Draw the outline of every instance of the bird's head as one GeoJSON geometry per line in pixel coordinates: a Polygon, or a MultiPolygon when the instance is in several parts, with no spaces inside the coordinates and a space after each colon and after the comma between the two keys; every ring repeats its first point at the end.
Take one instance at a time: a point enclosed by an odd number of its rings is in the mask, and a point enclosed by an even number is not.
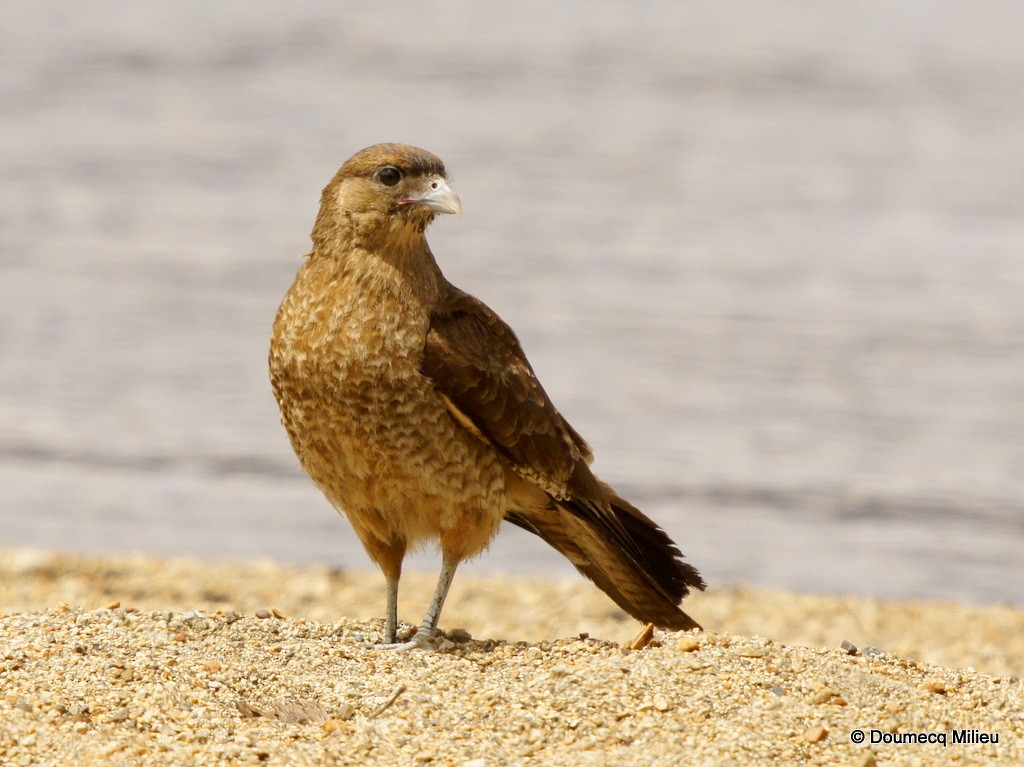
{"type": "Polygon", "coordinates": [[[343,165],[323,192],[320,210],[313,232],[314,246],[330,248],[355,243],[380,247],[400,247],[422,237],[427,226],[439,212],[461,215],[461,201],[449,185],[443,161],[431,153],[413,146],[398,144],[378,144],[357,152],[343,165]]]}

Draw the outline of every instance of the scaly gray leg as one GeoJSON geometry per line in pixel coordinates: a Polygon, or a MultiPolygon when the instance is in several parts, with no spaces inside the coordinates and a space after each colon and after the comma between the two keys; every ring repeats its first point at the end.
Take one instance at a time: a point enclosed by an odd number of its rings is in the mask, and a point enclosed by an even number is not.
{"type": "MultiPolygon", "coordinates": [[[[434,632],[437,627],[440,615],[457,568],[459,562],[444,559],[435,590],[428,610],[416,632],[408,642],[397,644],[387,644],[379,646],[380,649],[391,649],[402,650],[430,648],[434,632]]],[[[394,634],[388,634],[391,618],[392,594],[391,583],[388,582],[388,615],[385,628],[385,639],[394,642],[394,634]]],[[[397,613],[397,581],[394,588],[395,605],[397,613]]]]}
{"type": "Polygon", "coordinates": [[[384,638],[384,644],[394,644],[397,639],[397,609],[399,580],[388,578],[386,583],[387,593],[387,599],[384,638]]]}

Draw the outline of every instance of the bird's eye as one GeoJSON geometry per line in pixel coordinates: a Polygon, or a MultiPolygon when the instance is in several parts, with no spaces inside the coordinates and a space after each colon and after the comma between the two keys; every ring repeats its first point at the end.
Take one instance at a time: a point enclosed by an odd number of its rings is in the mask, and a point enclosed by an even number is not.
{"type": "Polygon", "coordinates": [[[390,187],[398,184],[402,177],[401,171],[395,167],[390,165],[384,167],[378,172],[377,176],[380,182],[386,186],[390,187]]]}

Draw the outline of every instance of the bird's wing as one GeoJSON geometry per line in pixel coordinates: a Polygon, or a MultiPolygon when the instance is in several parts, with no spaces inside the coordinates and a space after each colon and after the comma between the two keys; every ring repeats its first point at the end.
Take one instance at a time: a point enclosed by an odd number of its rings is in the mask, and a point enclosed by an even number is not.
{"type": "Polygon", "coordinates": [[[570,559],[577,568],[634,617],[675,631],[700,626],[676,606],[691,587],[705,588],[697,570],[684,562],[678,549],[662,529],[589,472],[590,448],[555,409],[533,372],[512,330],[482,302],[450,286],[431,317],[421,368],[458,422],[500,452],[520,475],[548,493],[555,502],[512,509],[506,519],[538,535],[570,559]]]}
{"type": "Polygon", "coordinates": [[[479,300],[451,286],[447,288],[432,316],[424,350],[422,370],[445,400],[454,417],[479,437],[492,445],[522,474],[556,497],[601,495],[587,466],[593,455],[586,442],[565,420],[550,401],[529,364],[514,333],[495,313],[479,300]]]}

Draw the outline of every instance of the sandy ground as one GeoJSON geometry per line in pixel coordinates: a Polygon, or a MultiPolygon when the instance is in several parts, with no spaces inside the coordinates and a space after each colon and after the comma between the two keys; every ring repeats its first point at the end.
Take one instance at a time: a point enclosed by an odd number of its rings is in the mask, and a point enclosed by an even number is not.
{"type": "MultiPolygon", "coordinates": [[[[220,562],[142,557],[81,557],[22,549],[3,551],[0,566],[0,764],[260,764],[627,765],[654,758],[660,764],[983,764],[1024,762],[1024,692],[1016,676],[1024,666],[1024,611],[1007,608],[798,595],[749,589],[715,588],[688,601],[688,610],[706,624],[706,633],[657,634],[642,650],[627,647],[640,629],[583,580],[559,582],[498,577],[456,579],[437,652],[383,652],[371,645],[380,638],[383,591],[380,575],[258,562],[220,562]],[[922,734],[936,742],[891,742],[922,734]]],[[[433,586],[431,574],[409,573],[403,581],[402,616],[417,618],[433,586]]]]}

